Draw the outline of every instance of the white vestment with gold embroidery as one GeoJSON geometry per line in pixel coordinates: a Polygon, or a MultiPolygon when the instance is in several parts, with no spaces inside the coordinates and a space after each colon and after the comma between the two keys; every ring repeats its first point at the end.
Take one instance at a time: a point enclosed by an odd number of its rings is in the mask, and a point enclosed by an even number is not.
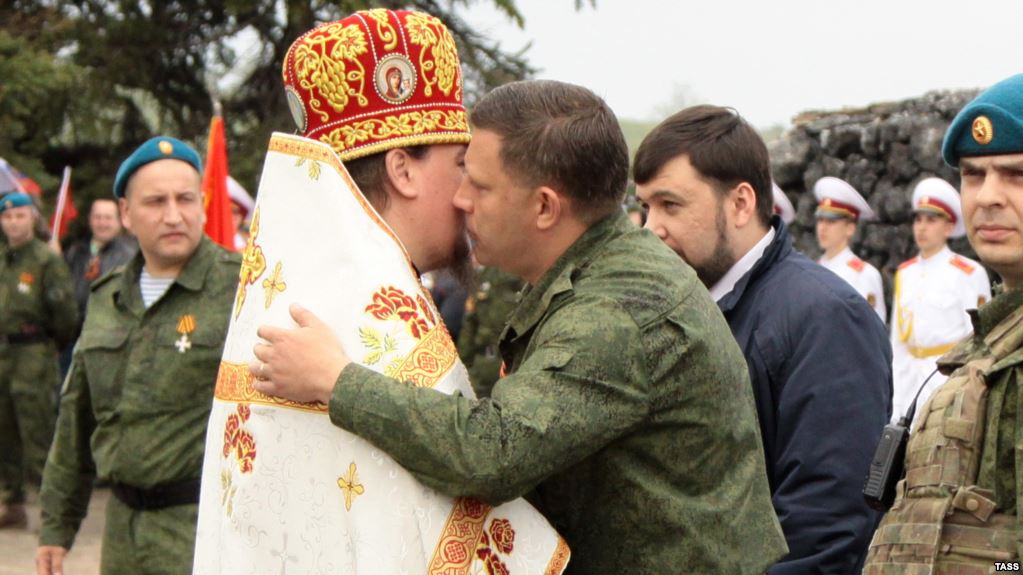
{"type": "Polygon", "coordinates": [[[287,308],[298,302],[330,324],[353,361],[401,380],[447,393],[473,394],[453,343],[399,240],[358,192],[330,146],[301,137],[274,134],[267,155],[208,428],[194,565],[194,574],[430,574],[560,574],[568,561],[568,548],[542,516],[522,499],[493,507],[469,498],[452,499],[425,487],[387,455],[359,437],[333,426],[322,404],[297,404],[257,393],[248,369],[258,325],[294,326],[287,308]]]}

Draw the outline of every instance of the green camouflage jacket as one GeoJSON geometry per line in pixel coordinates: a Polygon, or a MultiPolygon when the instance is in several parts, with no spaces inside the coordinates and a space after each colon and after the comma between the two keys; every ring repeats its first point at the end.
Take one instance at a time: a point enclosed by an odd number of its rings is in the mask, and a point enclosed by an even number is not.
{"type": "Polygon", "coordinates": [[[119,268],[93,284],[86,319],[62,393],[56,436],[46,464],[40,498],[42,513],[41,544],[69,547],[85,514],[94,475],[145,489],[164,482],[199,478],[204,451],[205,432],[241,263],[239,254],[230,253],[203,237],[197,250],[166,293],[148,309],[144,307],[138,282],[143,264],[141,252],[124,268],[119,268]]]}
{"type": "Polygon", "coordinates": [[[61,347],[73,341],[78,321],[78,308],[75,302],[72,284],[67,266],[62,259],[40,240],[34,238],[18,248],[11,248],[7,245],[0,246],[0,336],[43,332],[54,340],[61,347]]]}
{"type": "Polygon", "coordinates": [[[761,574],[787,551],[772,505],[746,363],[721,314],[692,270],[654,236],[634,226],[620,212],[592,226],[523,297],[501,339],[500,349],[509,373],[494,386],[491,396],[474,401],[403,384],[353,363],[342,371],[330,402],[331,421],[377,444],[430,487],[453,496],[476,496],[494,504],[527,495],[573,549],[568,573],[698,573],[761,574]]]}
{"type": "MultiPolygon", "coordinates": [[[[993,491],[998,512],[1017,516],[1020,537],[1019,554],[1023,557],[1023,516],[1019,514],[1018,503],[1023,497],[1023,472],[1023,455],[1017,449],[1018,442],[1023,438],[1023,418],[1019,412],[1023,396],[1020,380],[1023,375],[1023,347],[1000,360],[987,371],[988,393],[983,444],[977,483],[979,487],[993,491]]],[[[998,294],[992,301],[972,312],[974,336],[940,359],[939,364],[943,372],[950,372],[970,359],[984,356],[987,350],[983,340],[992,329],[1023,304],[1023,288],[998,294]]],[[[1023,330],[1023,324],[1013,329],[1023,330]]]]}

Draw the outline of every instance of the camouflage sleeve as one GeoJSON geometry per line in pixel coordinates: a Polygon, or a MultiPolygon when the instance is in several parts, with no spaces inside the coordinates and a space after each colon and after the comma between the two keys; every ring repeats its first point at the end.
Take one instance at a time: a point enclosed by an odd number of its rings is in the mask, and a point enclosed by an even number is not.
{"type": "Polygon", "coordinates": [[[79,311],[68,267],[61,257],[54,256],[47,265],[43,279],[44,285],[44,298],[47,309],[47,331],[57,342],[59,346],[63,347],[73,342],[79,327],[79,311]]]}
{"type": "Polygon", "coordinates": [[[90,450],[90,438],[95,425],[84,367],[77,352],[61,393],[60,410],[54,440],[46,462],[40,494],[41,518],[40,544],[70,548],[86,512],[91,495],[95,469],[90,450]]]}
{"type": "Polygon", "coordinates": [[[632,318],[613,302],[577,300],[543,321],[532,341],[533,351],[514,373],[496,383],[492,397],[476,401],[399,383],[358,365],[352,364],[341,373],[330,403],[330,416],[335,425],[360,435],[386,451],[427,486],[452,496],[476,496],[494,504],[522,496],[544,479],[588,457],[639,423],[647,415],[647,379],[638,328],[632,318]]]}

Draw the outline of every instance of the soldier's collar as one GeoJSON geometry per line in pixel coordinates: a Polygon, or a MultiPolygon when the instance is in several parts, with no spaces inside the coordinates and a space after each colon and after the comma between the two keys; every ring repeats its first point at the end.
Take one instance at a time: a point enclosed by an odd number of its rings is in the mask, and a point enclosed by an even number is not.
{"type": "Polygon", "coordinates": [[[37,243],[41,243],[43,242],[34,236],[24,243],[16,247],[12,247],[10,244],[6,244],[6,253],[9,258],[19,257],[33,250],[37,243]]]}
{"type": "Polygon", "coordinates": [[[204,233],[196,250],[181,271],[175,281],[179,285],[192,291],[199,291],[203,287],[209,266],[209,262],[215,257],[215,249],[213,243],[204,233]]]}
{"type": "Polygon", "coordinates": [[[997,325],[1003,321],[1008,315],[1023,305],[1023,288],[1005,291],[999,284],[996,288],[996,295],[992,300],[978,309],[969,311],[973,325],[975,337],[983,338],[997,325]]]}
{"type": "MultiPolygon", "coordinates": [[[[174,282],[191,291],[199,291],[203,287],[209,266],[209,261],[215,257],[215,248],[213,243],[204,234],[197,248],[174,282]]],[[[141,294],[139,286],[139,279],[145,263],[144,257],[140,249],[126,267],[121,286],[115,294],[115,298],[123,305],[132,310],[138,315],[142,315],[146,309],[142,302],[141,294]]]]}
{"type": "Polygon", "coordinates": [[[536,284],[529,286],[524,290],[519,304],[510,318],[504,334],[509,335],[509,329],[518,337],[527,332],[544,316],[556,295],[572,290],[576,271],[586,266],[596,252],[594,248],[619,232],[633,225],[623,211],[617,210],[613,214],[594,224],[566,250],[536,284]]]}

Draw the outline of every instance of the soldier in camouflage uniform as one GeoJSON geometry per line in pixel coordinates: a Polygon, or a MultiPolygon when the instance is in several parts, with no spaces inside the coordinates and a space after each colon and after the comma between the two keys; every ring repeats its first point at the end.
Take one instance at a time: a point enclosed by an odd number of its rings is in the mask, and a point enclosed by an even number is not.
{"type": "Polygon", "coordinates": [[[921,574],[968,575],[1021,570],[1020,557],[1023,553],[1023,525],[1019,507],[1023,497],[1023,454],[1018,446],[1023,433],[1023,386],[1023,136],[1023,75],[1016,75],[986,90],[959,112],[946,133],[942,151],[946,163],[960,169],[962,206],[968,237],[981,261],[999,274],[1003,281],[994,300],[970,312],[974,334],[938,360],[939,369],[950,378],[919,409],[906,452],[906,475],[896,488],[896,500],[874,535],[864,573],[870,575],[921,574]]]}
{"type": "Polygon", "coordinates": [[[460,357],[467,369],[474,388],[480,390],[485,390],[487,395],[499,377],[501,361],[497,348],[502,331],[512,311],[518,303],[518,293],[523,283],[516,277],[492,267],[485,267],[479,272],[478,289],[466,300],[466,312],[457,344],[460,357]]]}
{"type": "Polygon", "coordinates": [[[143,144],[122,165],[113,186],[125,224],[139,239],[140,252],[130,263],[92,284],[89,311],[62,394],[55,442],[46,464],[41,494],[42,524],[36,568],[39,574],[58,573],[85,514],[94,476],[109,480],[114,495],[107,506],[101,570],[102,574],[183,574],[191,572],[205,432],[240,265],[240,257],[221,248],[203,236],[203,201],[200,185],[200,159],[194,150],[174,138],[156,137],[143,144]]]}
{"type": "Polygon", "coordinates": [[[28,195],[19,192],[6,195],[0,202],[0,223],[7,241],[0,249],[0,496],[3,509],[0,513],[0,527],[23,527],[27,524],[24,506],[26,481],[34,488],[38,488],[47,454],[53,435],[55,390],[59,382],[57,350],[71,342],[75,334],[78,318],[69,271],[61,258],[33,235],[34,225],[38,215],[28,195]]]}
{"type": "Polygon", "coordinates": [[[510,319],[499,346],[508,374],[477,401],[403,384],[349,361],[328,328],[305,309],[298,314],[300,329],[259,328],[269,344],[255,346],[257,390],[295,400],[328,402],[331,421],[381,447],[429,487],[452,496],[476,496],[494,504],[526,495],[557,529],[572,550],[569,574],[640,573],[761,574],[787,550],[771,504],[751,389],[743,357],[722,316],[692,270],[652,234],[630,223],[620,207],[628,169],[627,148],[612,112],[600,98],[583,88],[554,81],[508,83],[483,98],[471,113],[475,131],[465,159],[466,176],[454,202],[464,212],[478,261],[521,276],[530,284],[510,319]]]}

